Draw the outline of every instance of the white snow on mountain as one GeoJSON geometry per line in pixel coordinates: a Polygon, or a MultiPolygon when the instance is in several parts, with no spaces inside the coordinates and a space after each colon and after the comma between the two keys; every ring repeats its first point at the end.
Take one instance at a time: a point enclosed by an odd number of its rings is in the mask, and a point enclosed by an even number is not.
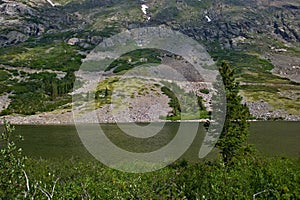
{"type": "Polygon", "coordinates": [[[57,5],[50,0],[47,0],[47,2],[53,7],[57,5]]]}
{"type": "Polygon", "coordinates": [[[146,16],[147,13],[147,9],[150,8],[146,5],[144,3],[141,7],[142,11],[146,16]]]}
{"type": "Polygon", "coordinates": [[[205,17],[207,20],[207,22],[211,22],[212,21],[210,17],[206,15],[205,17]]]}

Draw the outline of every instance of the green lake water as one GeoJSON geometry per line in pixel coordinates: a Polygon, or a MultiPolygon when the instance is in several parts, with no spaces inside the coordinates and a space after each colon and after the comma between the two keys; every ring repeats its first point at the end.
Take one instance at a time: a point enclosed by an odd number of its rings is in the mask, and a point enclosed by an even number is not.
{"type": "MultiPolygon", "coordinates": [[[[91,159],[92,157],[84,147],[77,133],[75,126],[69,125],[17,125],[15,133],[24,136],[24,141],[18,142],[18,146],[22,147],[25,155],[37,158],[54,159],[67,159],[72,158],[87,159],[91,159]]],[[[261,153],[271,156],[282,156],[295,157],[300,156],[300,122],[291,122],[272,121],[268,122],[251,122],[250,131],[249,143],[253,144],[261,153]]],[[[101,127],[109,139],[118,146],[132,152],[150,152],[158,149],[169,143],[174,137],[178,129],[178,123],[166,123],[161,132],[154,136],[146,139],[135,138],[125,134],[120,130],[116,124],[102,124],[101,127]]],[[[200,147],[204,137],[204,129],[202,124],[200,124],[197,135],[193,143],[183,156],[187,160],[193,161],[197,160],[200,147]]],[[[184,125],[188,126],[195,125],[195,123],[187,123],[184,125]]],[[[127,128],[130,129],[131,124],[126,124],[127,128]]]]}

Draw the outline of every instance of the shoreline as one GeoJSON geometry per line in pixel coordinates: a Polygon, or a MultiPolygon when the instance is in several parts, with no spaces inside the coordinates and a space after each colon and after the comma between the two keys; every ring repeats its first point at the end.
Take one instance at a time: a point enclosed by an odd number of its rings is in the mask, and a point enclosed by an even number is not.
{"type": "MultiPolygon", "coordinates": [[[[25,125],[32,126],[76,126],[76,124],[80,125],[84,125],[109,124],[130,124],[134,123],[139,124],[163,123],[205,123],[208,119],[185,120],[175,120],[177,121],[170,120],[150,121],[142,121],[132,122],[128,121],[118,122],[101,122],[97,123],[89,122],[81,122],[75,123],[74,121],[72,122],[60,122],[62,121],[55,122],[52,120],[49,122],[43,120],[35,121],[29,121],[31,122],[25,121],[12,120],[10,120],[14,118],[1,117],[0,120],[0,125],[3,125],[3,120],[5,119],[12,125],[23,126],[21,125],[27,126],[25,125]]],[[[250,119],[252,120],[248,120],[248,122],[295,122],[300,122],[299,120],[264,120],[250,119]]]]}
{"type": "MultiPolygon", "coordinates": [[[[210,119],[179,120],[169,120],[154,118],[151,120],[144,118],[134,121],[132,120],[130,121],[125,118],[107,118],[102,115],[97,119],[90,119],[87,115],[87,118],[82,118],[75,123],[74,119],[74,115],[73,111],[69,109],[63,110],[58,110],[51,112],[37,113],[39,114],[25,116],[23,115],[16,115],[0,116],[0,125],[2,125],[5,118],[10,124],[15,125],[71,125],[75,126],[77,124],[116,124],[121,123],[125,124],[136,123],[144,124],[149,123],[203,123],[210,119]],[[119,121],[114,120],[119,119],[119,121]]],[[[262,118],[258,119],[251,119],[247,121],[251,122],[267,122],[276,121],[281,122],[279,121],[286,122],[300,122],[300,115],[299,117],[290,119],[280,119],[276,118],[266,119],[262,118]]]]}

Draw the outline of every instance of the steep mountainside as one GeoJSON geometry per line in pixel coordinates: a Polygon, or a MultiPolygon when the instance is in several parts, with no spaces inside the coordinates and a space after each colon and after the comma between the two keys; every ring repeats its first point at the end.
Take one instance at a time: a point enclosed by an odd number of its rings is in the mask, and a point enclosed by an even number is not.
{"type": "MultiPolygon", "coordinates": [[[[47,115],[46,111],[57,117],[57,113],[69,114],[71,103],[72,86],[75,79],[75,72],[79,69],[81,62],[103,39],[124,31],[142,27],[154,27],[158,26],[167,27],[180,32],[198,41],[205,46],[212,58],[218,63],[224,60],[231,64],[235,69],[237,79],[241,82],[242,93],[253,115],[257,118],[269,119],[274,118],[280,118],[288,120],[299,120],[300,108],[300,0],[283,1],[279,0],[150,0],[37,0],[1,0],[0,5],[0,87],[1,115],[19,114],[24,115],[47,115]]],[[[144,65],[151,59],[163,64],[169,59],[156,60],[157,56],[167,55],[164,53],[147,52],[139,54],[131,54],[132,59],[140,59],[144,65]]],[[[158,88],[152,90],[157,91],[162,97],[160,101],[165,103],[165,98],[171,97],[158,88]]],[[[99,83],[89,83],[94,76],[83,75],[86,83],[95,86],[99,83]]],[[[204,103],[208,109],[209,96],[203,94],[202,98],[208,98],[204,103]]],[[[128,70],[122,59],[119,64],[128,70]]],[[[147,95],[141,95],[144,102],[147,95]]],[[[197,90],[184,90],[188,92],[197,90]]],[[[166,108],[166,113],[171,111],[166,108]]]]}

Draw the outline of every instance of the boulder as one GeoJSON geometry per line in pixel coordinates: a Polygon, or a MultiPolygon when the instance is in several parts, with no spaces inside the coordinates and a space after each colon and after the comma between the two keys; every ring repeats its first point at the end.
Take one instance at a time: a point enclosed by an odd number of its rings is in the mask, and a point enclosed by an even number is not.
{"type": "Polygon", "coordinates": [[[0,46],[5,46],[9,45],[16,44],[26,41],[28,38],[28,36],[20,32],[16,31],[11,31],[7,34],[1,34],[0,37],[0,46]]]}

